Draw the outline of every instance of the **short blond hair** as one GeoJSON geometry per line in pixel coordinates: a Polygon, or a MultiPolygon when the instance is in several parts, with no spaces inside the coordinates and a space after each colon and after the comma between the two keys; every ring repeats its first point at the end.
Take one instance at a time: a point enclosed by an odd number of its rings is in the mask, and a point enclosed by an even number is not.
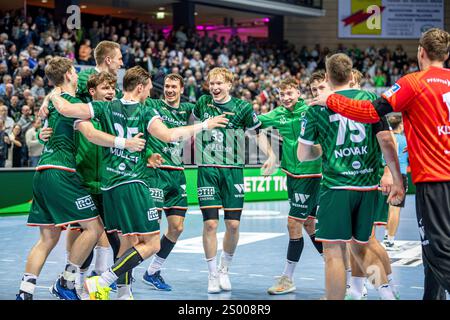
{"type": "Polygon", "coordinates": [[[352,69],[353,82],[357,85],[360,86],[362,78],[363,78],[363,74],[358,70],[354,68],[355,69],[352,69]]]}
{"type": "Polygon", "coordinates": [[[104,40],[106,41],[101,41],[96,47],[94,51],[94,58],[96,62],[97,66],[98,65],[102,64],[106,57],[109,56],[114,56],[115,52],[115,48],[120,50],[120,46],[118,43],[110,41],[104,40]]]}
{"type": "Polygon", "coordinates": [[[217,67],[213,69],[208,73],[206,80],[209,82],[211,78],[220,76],[223,77],[226,82],[233,83],[234,77],[233,73],[228,69],[226,68],[221,67],[217,67]]]}
{"type": "Polygon", "coordinates": [[[280,82],[279,89],[280,91],[285,90],[290,88],[299,89],[299,83],[296,79],[292,77],[288,77],[280,82]]]}

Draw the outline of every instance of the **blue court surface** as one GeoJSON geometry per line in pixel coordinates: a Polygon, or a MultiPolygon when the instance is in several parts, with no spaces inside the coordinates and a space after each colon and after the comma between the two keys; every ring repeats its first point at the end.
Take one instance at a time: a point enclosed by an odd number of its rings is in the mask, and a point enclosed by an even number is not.
{"type": "MultiPolygon", "coordinates": [[[[305,238],[305,247],[295,273],[296,292],[280,296],[270,296],[265,292],[274,282],[276,277],[283,271],[286,255],[288,236],[286,225],[289,206],[287,201],[246,203],[241,223],[241,238],[230,271],[230,276],[233,287],[232,293],[207,294],[207,267],[204,257],[202,243],[202,217],[197,207],[190,207],[185,224],[185,230],[165,264],[162,273],[165,279],[174,289],[170,292],[161,292],[152,290],[140,280],[151,260],[146,261],[136,269],[134,275],[136,279],[133,285],[134,299],[145,300],[181,300],[186,299],[201,300],[258,299],[317,300],[324,295],[324,262],[309,240],[305,238]]],[[[401,219],[396,239],[401,250],[389,253],[392,260],[394,276],[402,299],[421,299],[423,292],[423,269],[419,236],[415,214],[414,196],[408,195],[405,208],[401,213],[401,219]]],[[[2,245],[0,259],[0,299],[14,299],[18,289],[28,253],[38,237],[38,229],[26,226],[27,215],[0,217],[0,241],[2,245]]],[[[64,267],[65,259],[65,236],[63,232],[60,242],[50,255],[38,280],[35,299],[53,299],[48,289],[64,267]]],[[[219,249],[224,230],[223,216],[221,216],[219,231],[219,249]]],[[[369,299],[378,299],[378,295],[373,288],[369,288],[369,299]]],[[[382,239],[384,228],[378,228],[377,238],[382,239]]],[[[164,218],[160,230],[166,230],[166,222],[164,218]]],[[[111,298],[115,299],[115,294],[111,293],[111,298]]]]}

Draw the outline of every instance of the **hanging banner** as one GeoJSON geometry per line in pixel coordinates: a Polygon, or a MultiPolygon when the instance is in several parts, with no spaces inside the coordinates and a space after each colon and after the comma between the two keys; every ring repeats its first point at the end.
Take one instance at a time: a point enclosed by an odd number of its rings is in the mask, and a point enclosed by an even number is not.
{"type": "Polygon", "coordinates": [[[434,27],[444,29],[444,0],[338,0],[338,34],[339,38],[366,38],[389,39],[418,39],[424,31],[434,27]]]}

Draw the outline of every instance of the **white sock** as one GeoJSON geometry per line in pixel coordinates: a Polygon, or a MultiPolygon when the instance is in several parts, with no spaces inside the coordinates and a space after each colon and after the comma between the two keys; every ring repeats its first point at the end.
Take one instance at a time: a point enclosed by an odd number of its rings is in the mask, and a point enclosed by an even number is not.
{"type": "Polygon", "coordinates": [[[297,262],[293,262],[293,261],[286,260],[285,268],[282,275],[283,275],[287,276],[290,280],[292,280],[294,271],[297,264],[297,262]]]}
{"type": "Polygon", "coordinates": [[[365,280],[366,280],[366,277],[356,277],[352,276],[351,279],[350,289],[349,293],[354,299],[358,299],[358,300],[362,298],[365,280]]]}
{"type": "Polygon", "coordinates": [[[147,270],[148,274],[151,275],[152,275],[159,271],[161,268],[166,259],[162,258],[157,255],[155,255],[152,261],[147,270]]]}
{"type": "Polygon", "coordinates": [[[394,278],[392,273],[387,275],[388,282],[395,296],[396,295],[398,294],[397,288],[396,290],[394,278]]]}
{"type": "Polygon", "coordinates": [[[377,289],[379,295],[382,301],[383,300],[395,300],[395,298],[393,294],[392,289],[389,284],[386,284],[382,285],[378,288],[377,289]]]}
{"type": "Polygon", "coordinates": [[[20,286],[20,290],[24,292],[26,292],[32,295],[33,295],[36,287],[36,284],[28,281],[34,279],[37,281],[37,276],[33,274],[29,273],[24,273],[23,276],[20,286]]]}
{"type": "Polygon", "coordinates": [[[132,292],[131,285],[118,285],[117,295],[117,299],[120,300],[125,300],[129,298],[132,294],[132,292]]]}
{"type": "Polygon", "coordinates": [[[102,273],[99,279],[99,284],[102,286],[108,287],[109,286],[116,281],[117,281],[118,277],[111,269],[109,269],[102,273]]]}
{"type": "Polygon", "coordinates": [[[389,230],[385,229],[384,236],[385,238],[388,237],[388,231],[389,230]]]}
{"type": "Polygon", "coordinates": [[[388,242],[393,243],[395,239],[395,236],[388,236],[388,242]]]}
{"type": "Polygon", "coordinates": [[[214,258],[206,259],[206,261],[208,265],[209,274],[212,274],[217,275],[217,266],[216,257],[212,257],[214,258]]]}
{"type": "Polygon", "coordinates": [[[346,287],[349,288],[351,287],[351,283],[352,273],[351,269],[347,269],[346,272],[346,287]]]}
{"type": "Polygon", "coordinates": [[[233,258],[233,254],[230,254],[228,253],[223,250],[221,254],[220,260],[219,269],[224,269],[228,270],[231,264],[233,258]]]}
{"type": "Polygon", "coordinates": [[[77,280],[76,282],[76,286],[78,287],[82,287],[86,278],[89,268],[85,269],[80,269],[79,275],[77,280]]]}
{"type": "Polygon", "coordinates": [[[66,251],[65,264],[66,266],[69,262],[70,251],[66,251]]]}
{"type": "Polygon", "coordinates": [[[94,250],[95,258],[95,265],[94,270],[95,270],[97,274],[101,274],[108,269],[108,265],[109,247],[104,247],[96,246],[94,250]]]}

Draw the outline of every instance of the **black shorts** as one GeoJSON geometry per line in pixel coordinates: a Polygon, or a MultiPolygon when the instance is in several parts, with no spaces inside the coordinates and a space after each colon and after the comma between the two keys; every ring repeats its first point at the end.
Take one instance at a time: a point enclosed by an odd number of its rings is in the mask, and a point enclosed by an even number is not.
{"type": "Polygon", "coordinates": [[[408,176],[404,174],[402,174],[404,188],[405,190],[405,196],[403,200],[400,204],[396,205],[393,206],[397,207],[404,208],[406,199],[406,194],[408,190],[408,176]]]}
{"type": "Polygon", "coordinates": [[[429,267],[436,280],[445,290],[450,291],[450,181],[446,182],[438,182],[416,183],[416,209],[417,217],[422,244],[423,261],[425,266],[429,267]]]}

